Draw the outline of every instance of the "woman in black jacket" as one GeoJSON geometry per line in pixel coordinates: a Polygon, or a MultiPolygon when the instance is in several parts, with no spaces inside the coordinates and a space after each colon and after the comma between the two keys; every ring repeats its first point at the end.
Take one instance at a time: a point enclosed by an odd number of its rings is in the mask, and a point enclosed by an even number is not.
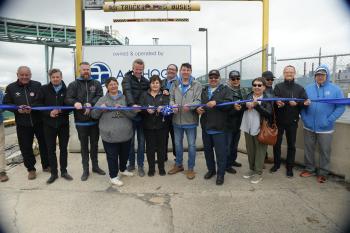
{"type": "Polygon", "coordinates": [[[264,92],[266,85],[265,80],[260,77],[253,80],[252,83],[253,92],[247,95],[247,99],[252,101],[242,105],[236,104],[234,106],[237,111],[242,110],[244,111],[241,125],[240,129],[244,132],[245,136],[247,153],[248,153],[249,166],[250,170],[248,173],[243,176],[243,178],[250,179],[251,183],[255,184],[259,183],[262,179],[264,160],[266,155],[267,145],[259,142],[257,138],[260,131],[260,123],[262,119],[271,119],[272,109],[272,102],[260,101],[258,99],[269,98],[264,92]]]}
{"type": "Polygon", "coordinates": [[[142,111],[144,132],[146,143],[146,151],[147,159],[149,166],[148,176],[154,176],[155,170],[155,152],[157,152],[157,159],[159,174],[163,177],[166,173],[164,169],[164,164],[166,148],[166,128],[167,126],[165,118],[161,113],[161,108],[164,106],[169,104],[169,96],[163,95],[161,88],[161,78],[157,75],[153,75],[150,79],[150,89],[142,94],[140,100],[140,104],[143,106],[150,106],[157,107],[157,109],[148,109],[142,111]]]}

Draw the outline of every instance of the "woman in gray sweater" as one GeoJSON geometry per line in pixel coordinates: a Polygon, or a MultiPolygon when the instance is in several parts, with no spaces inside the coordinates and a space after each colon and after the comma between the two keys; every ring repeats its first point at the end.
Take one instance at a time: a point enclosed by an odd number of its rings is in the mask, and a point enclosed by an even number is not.
{"type": "MultiPolygon", "coordinates": [[[[118,186],[123,186],[123,183],[120,179],[120,175],[118,175],[118,171],[120,170],[119,174],[127,176],[133,176],[133,173],[126,171],[126,165],[131,142],[131,138],[133,134],[131,119],[137,114],[134,111],[97,109],[93,109],[91,113],[92,118],[99,119],[99,125],[100,133],[107,158],[110,178],[111,183],[118,186]]],[[[107,91],[106,95],[100,98],[94,107],[119,107],[126,106],[125,96],[118,90],[119,83],[116,78],[111,77],[105,81],[107,91]]]]}

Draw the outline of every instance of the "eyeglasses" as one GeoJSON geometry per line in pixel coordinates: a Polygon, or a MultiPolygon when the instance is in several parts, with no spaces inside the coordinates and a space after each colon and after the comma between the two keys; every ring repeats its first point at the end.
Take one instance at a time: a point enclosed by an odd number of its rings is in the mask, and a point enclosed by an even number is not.
{"type": "Polygon", "coordinates": [[[260,84],[254,84],[251,86],[256,87],[262,87],[264,85],[260,84]]]}
{"type": "Polygon", "coordinates": [[[209,79],[219,79],[219,77],[217,76],[209,76],[209,79]]]}
{"type": "Polygon", "coordinates": [[[230,80],[235,81],[236,80],[240,80],[240,77],[231,77],[230,80]]]}

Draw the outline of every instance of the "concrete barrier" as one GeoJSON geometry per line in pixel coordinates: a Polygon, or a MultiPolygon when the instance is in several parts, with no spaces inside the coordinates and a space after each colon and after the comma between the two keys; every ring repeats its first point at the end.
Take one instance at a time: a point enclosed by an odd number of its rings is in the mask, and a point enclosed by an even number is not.
{"type": "MultiPolygon", "coordinates": [[[[349,141],[350,133],[350,124],[346,122],[337,122],[336,124],[334,136],[332,144],[331,166],[330,169],[331,172],[337,175],[344,176],[347,182],[350,182],[350,145],[349,141]]],[[[302,121],[300,121],[298,130],[297,134],[296,149],[296,162],[300,164],[304,164],[304,147],[303,128],[302,121]]],[[[69,152],[80,153],[80,145],[72,116],[71,115],[70,133],[69,152]]],[[[203,145],[201,133],[201,127],[197,127],[197,138],[196,140],[197,150],[203,150],[203,145]]],[[[240,142],[238,147],[240,152],[246,152],[245,141],[244,135],[242,133],[240,142]]],[[[284,136],[282,144],[282,158],[286,158],[286,141],[284,136]]],[[[104,153],[103,146],[101,140],[99,142],[99,152],[104,153]]],[[[268,148],[269,155],[273,154],[271,145],[268,148]]],[[[184,150],[187,150],[187,144],[188,143],[184,142],[184,150]]],[[[169,140],[169,148],[171,151],[171,140],[169,140]]],[[[318,163],[318,153],[316,150],[316,158],[318,163]]]]}

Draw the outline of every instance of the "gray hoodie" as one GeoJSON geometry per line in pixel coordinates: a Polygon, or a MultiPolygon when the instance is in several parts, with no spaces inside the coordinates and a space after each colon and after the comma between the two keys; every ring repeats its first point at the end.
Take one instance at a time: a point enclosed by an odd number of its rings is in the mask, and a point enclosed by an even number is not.
{"type": "MultiPolygon", "coordinates": [[[[93,109],[91,113],[92,118],[96,119],[100,119],[99,124],[100,134],[103,141],[110,143],[115,143],[128,141],[132,137],[133,133],[132,121],[131,119],[137,114],[132,111],[116,111],[118,110],[104,112],[101,110],[93,109]]],[[[95,106],[100,106],[104,104],[108,107],[112,107],[118,104],[122,106],[126,106],[125,96],[121,94],[118,95],[117,99],[114,100],[107,92],[106,95],[99,99],[95,106]]]]}
{"type": "MultiPolygon", "coordinates": [[[[198,82],[192,79],[190,82],[190,85],[187,91],[182,95],[181,84],[178,80],[174,81],[170,91],[170,105],[175,105],[177,104],[182,106],[186,104],[201,104],[201,99],[202,85],[198,82]]],[[[193,107],[189,112],[184,112],[182,108],[179,109],[179,112],[173,115],[173,124],[181,126],[186,125],[198,125],[198,121],[199,117],[196,111],[197,107],[193,107]]]]}

